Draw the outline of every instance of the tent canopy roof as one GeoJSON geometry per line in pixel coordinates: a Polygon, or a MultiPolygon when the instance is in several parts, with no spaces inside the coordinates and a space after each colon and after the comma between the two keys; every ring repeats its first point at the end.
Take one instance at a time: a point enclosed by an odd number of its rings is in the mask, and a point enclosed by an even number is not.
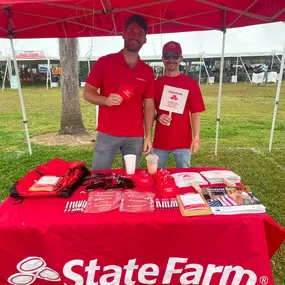
{"type": "Polygon", "coordinates": [[[281,21],[285,21],[285,0],[241,0],[237,1],[229,0],[140,0],[88,0],[84,1],[78,0],[0,0],[0,37],[8,39],[11,35],[15,38],[81,37],[118,35],[123,32],[125,20],[132,14],[138,14],[144,16],[149,24],[149,33],[161,33],[208,30],[222,30],[230,28],[281,21]]]}

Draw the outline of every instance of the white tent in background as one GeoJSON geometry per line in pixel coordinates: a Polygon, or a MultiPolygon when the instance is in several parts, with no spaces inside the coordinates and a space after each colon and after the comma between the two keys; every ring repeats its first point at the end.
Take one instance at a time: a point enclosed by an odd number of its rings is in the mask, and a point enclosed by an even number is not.
{"type": "MultiPolygon", "coordinates": [[[[283,48],[285,31],[285,26],[283,22],[267,24],[236,29],[231,29],[227,30],[227,38],[225,32],[215,31],[207,31],[169,34],[149,35],[148,40],[141,50],[140,55],[143,60],[161,60],[162,45],[171,40],[175,40],[181,44],[183,52],[184,58],[194,58],[199,59],[202,52],[204,58],[220,58],[222,53],[220,73],[220,80],[218,98],[217,116],[216,123],[216,136],[215,155],[217,155],[219,131],[222,84],[224,57],[233,57],[238,58],[262,56],[274,56],[283,64],[279,57],[283,48]]],[[[93,61],[106,54],[118,52],[123,46],[123,40],[120,35],[115,37],[107,37],[93,38],[92,48],[93,52],[89,59],[93,61]]],[[[273,137],[274,126],[277,110],[277,106],[280,94],[281,85],[281,81],[279,80],[277,89],[270,142],[271,146],[273,137]]],[[[58,51],[58,44],[57,39],[53,44],[51,38],[45,41],[45,48],[52,47],[58,51]]],[[[90,39],[80,39],[80,51],[84,50],[84,46],[90,49],[90,45],[86,41],[90,41],[90,39]]],[[[24,40],[15,40],[18,49],[24,40]]],[[[6,40],[0,40],[0,45],[4,48],[6,47],[1,43],[6,40]]],[[[283,68],[281,68],[281,73],[279,78],[282,78],[283,68]]],[[[5,43],[9,43],[7,39],[5,43]]],[[[33,42],[41,42],[37,40],[33,42]]]]}

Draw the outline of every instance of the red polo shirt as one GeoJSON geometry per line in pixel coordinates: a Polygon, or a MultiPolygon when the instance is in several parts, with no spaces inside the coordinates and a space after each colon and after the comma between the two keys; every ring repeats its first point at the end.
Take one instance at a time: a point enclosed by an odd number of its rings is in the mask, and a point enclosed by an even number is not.
{"type": "Polygon", "coordinates": [[[143,99],[148,98],[154,98],[154,76],[152,68],[139,59],[137,65],[132,68],[128,66],[124,58],[122,51],[118,52],[120,53],[110,54],[102,57],[94,64],[86,82],[90,85],[100,89],[100,94],[107,97],[111,93],[118,93],[122,85],[129,84],[134,88],[134,96],[129,100],[125,100],[118,106],[99,106],[99,118],[97,131],[116,136],[139,137],[144,137],[143,106],[143,99]]]}
{"type": "Polygon", "coordinates": [[[183,74],[173,77],[163,76],[155,81],[155,100],[156,110],[158,114],[169,114],[169,112],[161,110],[159,108],[160,103],[164,86],[165,85],[169,85],[175,87],[189,90],[187,99],[183,114],[172,113],[172,120],[170,126],[165,126],[158,122],[156,122],[155,134],[154,138],[153,147],[158,149],[167,150],[172,150],[186,148],[190,148],[192,140],[192,131],[190,121],[190,114],[204,111],[205,107],[199,86],[195,80],[183,74]]]}

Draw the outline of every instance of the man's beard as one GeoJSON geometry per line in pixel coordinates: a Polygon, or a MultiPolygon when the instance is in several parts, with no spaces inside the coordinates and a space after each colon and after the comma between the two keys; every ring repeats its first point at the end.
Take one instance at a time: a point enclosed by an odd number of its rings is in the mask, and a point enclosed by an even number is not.
{"type": "Polygon", "coordinates": [[[166,67],[165,67],[167,71],[172,71],[170,72],[175,71],[177,70],[178,63],[166,63],[166,67]]]}
{"type": "Polygon", "coordinates": [[[130,39],[131,40],[125,40],[125,41],[124,45],[127,50],[131,52],[138,52],[141,48],[143,44],[136,40],[133,40],[137,43],[132,43],[129,41],[134,41],[130,39]]]}

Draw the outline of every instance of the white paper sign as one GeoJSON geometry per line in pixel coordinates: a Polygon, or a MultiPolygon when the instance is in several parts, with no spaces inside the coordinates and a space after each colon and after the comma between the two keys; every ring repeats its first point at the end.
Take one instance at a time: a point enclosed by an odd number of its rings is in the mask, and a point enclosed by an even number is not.
{"type": "Polygon", "coordinates": [[[14,75],[10,77],[10,88],[13,89],[18,89],[18,84],[17,77],[14,75]]]}
{"type": "Polygon", "coordinates": [[[171,86],[167,85],[164,86],[164,87],[159,109],[175,113],[182,114],[183,114],[186,102],[188,96],[189,90],[184,89],[171,86]]]}
{"type": "Polygon", "coordinates": [[[236,75],[232,75],[231,78],[231,82],[233,83],[237,83],[237,76],[236,75]]]}
{"type": "Polygon", "coordinates": [[[264,72],[258,74],[257,73],[253,73],[252,76],[252,82],[258,84],[263,83],[264,76],[264,72]]]}
{"type": "Polygon", "coordinates": [[[267,82],[271,82],[276,83],[277,79],[277,72],[271,71],[273,72],[268,72],[268,77],[267,82]]]}
{"type": "Polygon", "coordinates": [[[207,81],[209,84],[213,84],[214,82],[215,77],[208,77],[207,81]]]}

